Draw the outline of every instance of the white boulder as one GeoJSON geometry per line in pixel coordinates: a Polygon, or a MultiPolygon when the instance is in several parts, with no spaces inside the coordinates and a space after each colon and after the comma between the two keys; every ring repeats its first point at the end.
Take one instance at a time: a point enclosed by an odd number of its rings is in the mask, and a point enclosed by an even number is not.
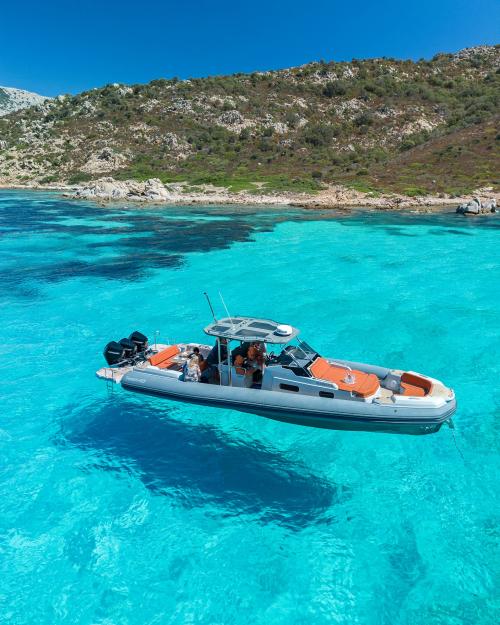
{"type": "Polygon", "coordinates": [[[469,215],[476,215],[488,213],[496,213],[497,203],[495,198],[487,200],[483,202],[478,197],[474,197],[471,201],[461,204],[457,207],[456,212],[460,214],[469,215]]]}
{"type": "Polygon", "coordinates": [[[173,199],[172,195],[159,179],[151,179],[141,182],[131,180],[123,181],[117,181],[110,177],[105,177],[94,181],[90,181],[70,195],[75,198],[82,199],[117,200],[126,200],[140,202],[165,202],[173,199]]]}

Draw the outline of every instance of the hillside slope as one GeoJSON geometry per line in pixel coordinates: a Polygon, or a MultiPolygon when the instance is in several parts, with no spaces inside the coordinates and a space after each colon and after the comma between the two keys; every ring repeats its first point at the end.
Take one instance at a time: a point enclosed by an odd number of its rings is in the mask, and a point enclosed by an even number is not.
{"type": "Polygon", "coordinates": [[[9,87],[4,87],[0,86],[0,117],[16,111],[40,104],[49,99],[36,93],[9,87]]]}
{"type": "Polygon", "coordinates": [[[30,182],[79,182],[109,174],[119,179],[157,177],[164,181],[185,180],[194,185],[212,183],[236,189],[315,190],[326,184],[339,183],[366,191],[395,191],[413,195],[426,192],[455,194],[483,186],[499,187],[499,153],[498,114],[500,95],[500,46],[481,46],[419,62],[378,59],[340,63],[320,62],[285,70],[188,80],[156,80],[144,85],[110,85],[74,96],[64,96],[0,119],[0,182],[14,184],[30,182]]]}

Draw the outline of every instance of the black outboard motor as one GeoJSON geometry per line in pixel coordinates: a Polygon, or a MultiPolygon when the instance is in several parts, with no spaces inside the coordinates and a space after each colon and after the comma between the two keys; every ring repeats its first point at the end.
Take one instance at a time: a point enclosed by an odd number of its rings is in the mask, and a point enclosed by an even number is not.
{"type": "Polygon", "coordinates": [[[110,341],[106,346],[103,353],[108,365],[114,365],[125,360],[125,347],[119,343],[115,341],[110,341]]]}
{"type": "Polygon", "coordinates": [[[137,352],[143,352],[147,349],[148,345],[148,339],[145,335],[138,331],[134,331],[129,337],[129,340],[135,344],[137,348],[137,352]]]}
{"type": "Polygon", "coordinates": [[[137,351],[137,347],[135,343],[129,339],[127,338],[123,338],[118,342],[124,347],[125,351],[125,358],[130,359],[128,358],[132,358],[136,355],[137,351]]]}

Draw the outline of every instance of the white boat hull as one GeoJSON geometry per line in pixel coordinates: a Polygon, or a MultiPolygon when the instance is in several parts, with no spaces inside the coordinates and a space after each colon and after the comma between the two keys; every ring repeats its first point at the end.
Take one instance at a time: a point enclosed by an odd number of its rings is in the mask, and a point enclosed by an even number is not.
{"type": "Polygon", "coordinates": [[[397,402],[357,401],[292,394],[261,389],[228,387],[219,385],[182,382],[179,378],[153,369],[135,369],[126,373],[121,380],[122,387],[127,390],[189,403],[208,405],[250,413],[289,423],[319,428],[379,432],[388,432],[410,434],[426,434],[437,432],[444,422],[448,422],[456,409],[456,402],[453,394],[449,399],[423,402],[420,398],[397,398],[397,402]]]}

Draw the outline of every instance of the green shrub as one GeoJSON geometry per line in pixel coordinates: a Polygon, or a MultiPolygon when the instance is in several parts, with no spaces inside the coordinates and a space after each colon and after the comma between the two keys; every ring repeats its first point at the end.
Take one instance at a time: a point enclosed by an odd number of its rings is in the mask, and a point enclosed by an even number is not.
{"type": "Polygon", "coordinates": [[[347,88],[344,82],[338,81],[333,82],[329,81],[324,87],[322,91],[323,95],[330,98],[345,95],[347,91],[347,88]]]}
{"type": "Polygon", "coordinates": [[[363,112],[354,118],[353,122],[356,126],[360,127],[365,126],[369,126],[373,124],[374,122],[374,118],[372,114],[368,112],[363,112]]]}
{"type": "Polygon", "coordinates": [[[40,179],[39,182],[42,184],[48,184],[56,182],[60,179],[59,178],[57,175],[49,175],[40,179]]]}
{"type": "Polygon", "coordinates": [[[427,190],[417,187],[408,187],[403,189],[403,193],[408,196],[411,197],[422,196],[427,194],[427,190]]]}
{"type": "Polygon", "coordinates": [[[364,181],[358,180],[360,181],[348,181],[345,183],[347,187],[351,188],[362,193],[366,193],[374,196],[378,195],[378,191],[372,186],[368,183],[364,181]]]}
{"type": "Polygon", "coordinates": [[[74,184],[78,184],[83,182],[87,182],[91,180],[92,180],[93,176],[87,173],[79,171],[74,174],[68,179],[68,183],[72,185],[74,184]]]}
{"type": "Polygon", "coordinates": [[[313,146],[324,146],[329,145],[336,134],[335,127],[325,124],[318,123],[314,124],[311,124],[306,127],[303,133],[303,137],[305,142],[313,146]]]}

